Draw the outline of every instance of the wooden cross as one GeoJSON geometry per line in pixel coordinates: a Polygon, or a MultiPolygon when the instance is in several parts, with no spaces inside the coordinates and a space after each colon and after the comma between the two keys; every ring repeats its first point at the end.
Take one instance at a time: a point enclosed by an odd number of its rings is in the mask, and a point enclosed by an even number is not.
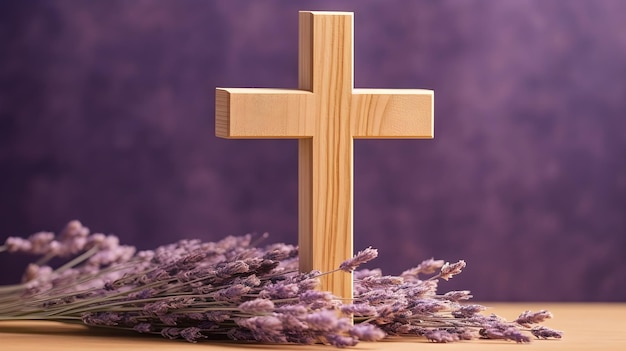
{"type": "MultiPolygon", "coordinates": [[[[299,138],[299,261],[301,271],[306,272],[316,269],[325,272],[336,270],[341,262],[353,256],[353,138],[433,138],[433,91],[413,89],[353,89],[353,14],[346,12],[314,12],[304,11],[299,13],[299,89],[216,88],[216,136],[224,138],[299,138]]],[[[330,291],[340,297],[352,299],[352,275],[344,272],[335,272],[322,278],[321,289],[330,291]]],[[[384,236],[394,233],[379,233],[384,236]]]]}

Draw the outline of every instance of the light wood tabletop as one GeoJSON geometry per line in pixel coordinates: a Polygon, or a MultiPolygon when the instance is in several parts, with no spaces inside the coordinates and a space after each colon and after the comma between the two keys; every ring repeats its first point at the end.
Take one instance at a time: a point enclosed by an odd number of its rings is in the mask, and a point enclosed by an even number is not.
{"type": "MultiPolygon", "coordinates": [[[[487,312],[497,314],[510,320],[515,318],[525,310],[549,309],[555,316],[543,325],[565,332],[561,340],[534,340],[529,344],[520,345],[512,342],[492,340],[476,340],[445,344],[430,343],[423,338],[389,338],[379,342],[362,342],[352,349],[359,350],[500,350],[522,348],[526,351],[533,350],[585,350],[622,351],[626,350],[626,303],[482,303],[490,308],[487,312]]],[[[183,350],[201,349],[222,350],[333,350],[333,347],[321,345],[275,345],[253,343],[247,344],[223,341],[207,341],[193,344],[178,340],[167,340],[157,336],[147,336],[129,332],[119,332],[101,329],[91,329],[76,325],[69,325],[51,322],[28,321],[0,322],[0,350],[6,351],[19,350],[91,350],[183,350]]]]}

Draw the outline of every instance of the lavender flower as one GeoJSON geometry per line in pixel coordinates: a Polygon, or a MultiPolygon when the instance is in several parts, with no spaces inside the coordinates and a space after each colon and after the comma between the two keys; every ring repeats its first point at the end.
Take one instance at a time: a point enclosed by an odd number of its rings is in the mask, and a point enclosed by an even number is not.
{"type": "Polygon", "coordinates": [[[180,337],[181,328],[169,327],[167,327],[162,329],[160,334],[164,337],[170,339],[176,339],[180,337]]]}
{"type": "Polygon", "coordinates": [[[245,294],[247,294],[251,289],[250,287],[242,284],[234,284],[218,291],[212,294],[215,301],[228,302],[237,303],[241,301],[245,294]]]}
{"type": "Polygon", "coordinates": [[[419,265],[415,267],[405,271],[401,275],[402,277],[409,278],[414,278],[416,279],[419,274],[432,274],[436,272],[441,269],[444,264],[444,260],[435,260],[431,257],[430,259],[422,261],[419,265]]]}
{"type": "Polygon", "coordinates": [[[378,256],[378,251],[370,247],[358,252],[355,256],[345,261],[340,265],[339,269],[346,272],[352,272],[359,266],[363,264],[372,260],[378,256]]]}
{"type": "Polygon", "coordinates": [[[237,324],[241,326],[249,329],[254,332],[265,333],[270,334],[275,333],[279,333],[283,330],[282,326],[282,322],[277,317],[273,316],[257,316],[249,318],[242,319],[237,321],[237,324]]]}
{"type": "Polygon", "coordinates": [[[383,339],[387,334],[379,328],[371,324],[367,323],[362,323],[354,326],[349,332],[350,335],[357,338],[358,340],[367,341],[377,341],[383,339]]]}
{"type": "Polygon", "coordinates": [[[287,284],[279,282],[279,283],[268,284],[260,293],[260,297],[264,298],[279,299],[283,299],[294,298],[298,296],[299,290],[299,286],[295,283],[287,284]]]}
{"type": "Polygon", "coordinates": [[[59,244],[54,239],[55,235],[51,232],[38,232],[29,237],[28,241],[32,244],[30,250],[32,254],[46,254],[51,252],[55,252],[58,248],[59,244]]]}
{"type": "Polygon", "coordinates": [[[353,273],[354,280],[358,281],[367,277],[378,277],[382,276],[382,271],[379,269],[371,269],[373,270],[367,269],[361,269],[353,272],[355,273],[353,273]]]}
{"type": "Polygon", "coordinates": [[[22,282],[28,282],[38,280],[42,281],[45,280],[49,280],[52,275],[53,271],[51,267],[47,266],[41,266],[31,263],[27,267],[22,277],[22,282]]]}
{"type": "Polygon", "coordinates": [[[540,327],[535,327],[531,329],[531,333],[536,337],[542,339],[554,338],[558,339],[562,338],[562,336],[563,332],[548,328],[547,327],[539,326],[540,327]]]}
{"type": "Polygon", "coordinates": [[[324,291],[309,290],[299,294],[299,301],[305,304],[312,304],[322,302],[330,302],[334,298],[331,293],[324,291]]]}
{"type": "Polygon", "coordinates": [[[458,335],[455,333],[451,333],[446,330],[436,329],[426,331],[424,335],[429,341],[437,343],[445,343],[452,342],[460,340],[458,335]]]}
{"type": "Polygon", "coordinates": [[[310,331],[308,325],[304,319],[306,312],[304,314],[299,316],[294,314],[288,313],[276,313],[274,316],[278,318],[281,322],[283,326],[283,330],[289,333],[294,337],[299,333],[303,334],[310,331]]]}
{"type": "Polygon", "coordinates": [[[368,304],[364,303],[358,304],[349,304],[340,306],[341,312],[347,315],[362,316],[372,316],[376,315],[376,308],[368,304]]]}
{"type": "Polygon", "coordinates": [[[499,339],[516,341],[518,343],[525,343],[530,342],[530,338],[527,336],[522,334],[520,330],[511,326],[503,328],[496,327],[481,329],[480,331],[480,335],[485,338],[490,339],[499,339]]]}
{"type": "Polygon", "coordinates": [[[455,275],[459,274],[466,265],[466,263],[463,259],[453,264],[450,264],[447,262],[442,266],[440,276],[443,279],[447,281],[455,275]]]}
{"type": "Polygon", "coordinates": [[[532,324],[542,323],[547,319],[554,317],[550,312],[545,310],[541,310],[537,312],[532,312],[528,310],[519,315],[519,316],[514,322],[528,328],[532,324]]]}
{"type": "Polygon", "coordinates": [[[240,274],[247,273],[250,268],[248,264],[241,260],[236,260],[238,261],[224,263],[224,265],[220,267],[218,265],[218,276],[223,277],[227,277],[232,276],[236,274],[240,274]]]}
{"type": "Polygon", "coordinates": [[[298,248],[290,245],[280,244],[276,244],[266,248],[267,252],[263,256],[264,259],[272,260],[281,261],[296,257],[298,256],[298,248]]]}
{"type": "Polygon", "coordinates": [[[82,319],[86,325],[99,326],[97,325],[104,326],[116,326],[123,319],[119,314],[108,312],[99,312],[97,313],[89,313],[84,315],[82,319]]]}
{"type": "Polygon", "coordinates": [[[249,301],[243,303],[238,306],[239,310],[245,313],[256,314],[263,314],[268,313],[273,311],[275,307],[274,303],[268,299],[257,299],[249,301]]]}
{"type": "Polygon", "coordinates": [[[303,318],[307,315],[308,311],[307,307],[297,304],[293,305],[287,304],[288,305],[283,305],[278,307],[274,310],[278,313],[295,316],[299,318],[303,318]]]}
{"type": "Polygon", "coordinates": [[[468,290],[465,290],[461,291],[453,291],[446,293],[442,296],[443,298],[444,299],[457,302],[471,299],[473,297],[468,290]]]}
{"type": "Polygon", "coordinates": [[[217,323],[221,323],[227,321],[231,319],[231,317],[230,313],[226,311],[222,311],[218,310],[219,311],[209,311],[204,314],[204,317],[206,321],[216,322],[217,323]]]}
{"type": "Polygon", "coordinates": [[[358,280],[358,284],[363,288],[368,289],[374,288],[385,287],[402,284],[405,280],[401,277],[389,276],[369,276],[358,280]]]}
{"type": "Polygon", "coordinates": [[[31,240],[24,239],[20,237],[8,237],[5,241],[4,248],[9,252],[30,252],[32,248],[31,240]]]}
{"type": "Polygon", "coordinates": [[[144,323],[139,323],[134,326],[133,329],[134,330],[140,333],[149,333],[152,331],[152,327],[150,323],[148,323],[142,322],[144,323]]]}
{"type": "Polygon", "coordinates": [[[456,318],[468,318],[472,317],[478,313],[482,312],[487,308],[481,305],[469,304],[471,305],[466,305],[462,306],[456,310],[451,312],[452,315],[456,318]]]}
{"type": "Polygon", "coordinates": [[[330,310],[323,310],[321,311],[313,312],[306,316],[305,320],[310,328],[317,331],[328,332],[337,332],[343,325],[342,320],[338,316],[337,312],[330,310]]]}
{"type": "Polygon", "coordinates": [[[125,329],[195,342],[213,335],[226,336],[234,340],[274,343],[319,343],[342,347],[355,345],[359,341],[377,341],[388,335],[421,336],[433,342],[450,342],[478,337],[528,342],[527,332],[539,339],[561,338],[561,332],[540,326],[523,330],[552,316],[548,311],[524,312],[512,323],[494,315],[482,316],[485,306],[461,303],[473,297],[467,290],[438,293],[439,278],[446,280],[459,273],[465,266],[464,260],[451,264],[431,258],[397,276],[385,276],[380,269],[356,269],[377,256],[377,251],[369,247],[340,265],[337,270],[353,272],[355,295],[352,301],[344,301],[327,292],[317,290],[320,276],[331,272],[298,273],[297,247],[283,244],[273,244],[262,247],[254,246],[267,236],[229,236],[218,242],[203,242],[199,240],[183,240],[151,250],[137,252],[133,247],[121,245],[116,236],[93,233],[76,220],[66,226],[58,237],[48,232],[39,232],[25,239],[9,237],[0,251],[43,255],[40,259],[27,267],[22,284],[0,287],[0,319],[26,318],[65,321],[81,320],[86,325],[125,329]],[[69,256],[68,262],[57,268],[47,263],[55,256],[69,256]],[[436,274],[427,279],[420,279],[427,274],[436,274]]]}
{"type": "Polygon", "coordinates": [[[189,327],[181,330],[180,331],[180,336],[189,342],[195,343],[199,340],[207,337],[201,333],[201,332],[200,328],[194,327],[189,327]]]}
{"type": "Polygon", "coordinates": [[[407,307],[413,314],[420,315],[427,315],[432,314],[448,309],[449,305],[445,301],[441,301],[426,299],[418,300],[410,303],[407,307]]]}

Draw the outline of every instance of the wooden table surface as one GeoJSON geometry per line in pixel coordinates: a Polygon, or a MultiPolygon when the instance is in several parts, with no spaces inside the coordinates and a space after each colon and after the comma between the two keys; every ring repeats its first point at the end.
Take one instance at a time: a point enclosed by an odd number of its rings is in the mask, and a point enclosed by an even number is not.
{"type": "MultiPolygon", "coordinates": [[[[626,351],[626,303],[482,303],[492,308],[488,311],[511,320],[527,309],[533,310],[548,309],[554,314],[554,319],[548,321],[545,326],[564,331],[564,337],[560,340],[534,340],[529,344],[522,345],[509,342],[490,340],[477,340],[446,344],[429,343],[424,338],[390,338],[380,342],[363,342],[351,349],[360,350],[484,350],[511,350],[520,348],[525,351],[536,350],[615,350],[626,351]]],[[[336,348],[320,345],[308,345],[304,346],[284,345],[246,344],[230,342],[203,342],[192,344],[178,340],[167,340],[160,337],[146,336],[133,333],[123,333],[106,330],[90,329],[78,326],[49,322],[0,322],[0,351],[23,350],[87,350],[91,351],[102,350],[197,350],[206,349],[222,351],[249,350],[332,350],[336,348]]]]}

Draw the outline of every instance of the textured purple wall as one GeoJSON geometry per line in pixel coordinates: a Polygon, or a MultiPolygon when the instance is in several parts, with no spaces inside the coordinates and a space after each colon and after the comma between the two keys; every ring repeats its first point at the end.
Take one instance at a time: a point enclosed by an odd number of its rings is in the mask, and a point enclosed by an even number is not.
{"type": "MultiPolygon", "coordinates": [[[[355,11],[355,86],[362,87],[426,88],[435,90],[436,140],[375,140],[355,142],[355,249],[371,245],[382,250],[376,265],[393,274],[430,257],[469,262],[465,272],[442,287],[471,289],[478,300],[626,300],[626,26],[624,1],[342,1],[339,6],[333,1],[4,1],[0,4],[0,242],[8,235],[26,235],[39,230],[58,230],[70,219],[79,219],[93,230],[116,233],[126,242],[145,248],[187,237],[216,238],[253,231],[270,231],[273,241],[296,242],[297,233],[297,143],[292,140],[221,140],[214,137],[214,90],[216,86],[297,87],[297,11],[310,9],[355,11]]],[[[2,283],[18,279],[23,262],[3,253],[0,257],[2,283]]]]}

